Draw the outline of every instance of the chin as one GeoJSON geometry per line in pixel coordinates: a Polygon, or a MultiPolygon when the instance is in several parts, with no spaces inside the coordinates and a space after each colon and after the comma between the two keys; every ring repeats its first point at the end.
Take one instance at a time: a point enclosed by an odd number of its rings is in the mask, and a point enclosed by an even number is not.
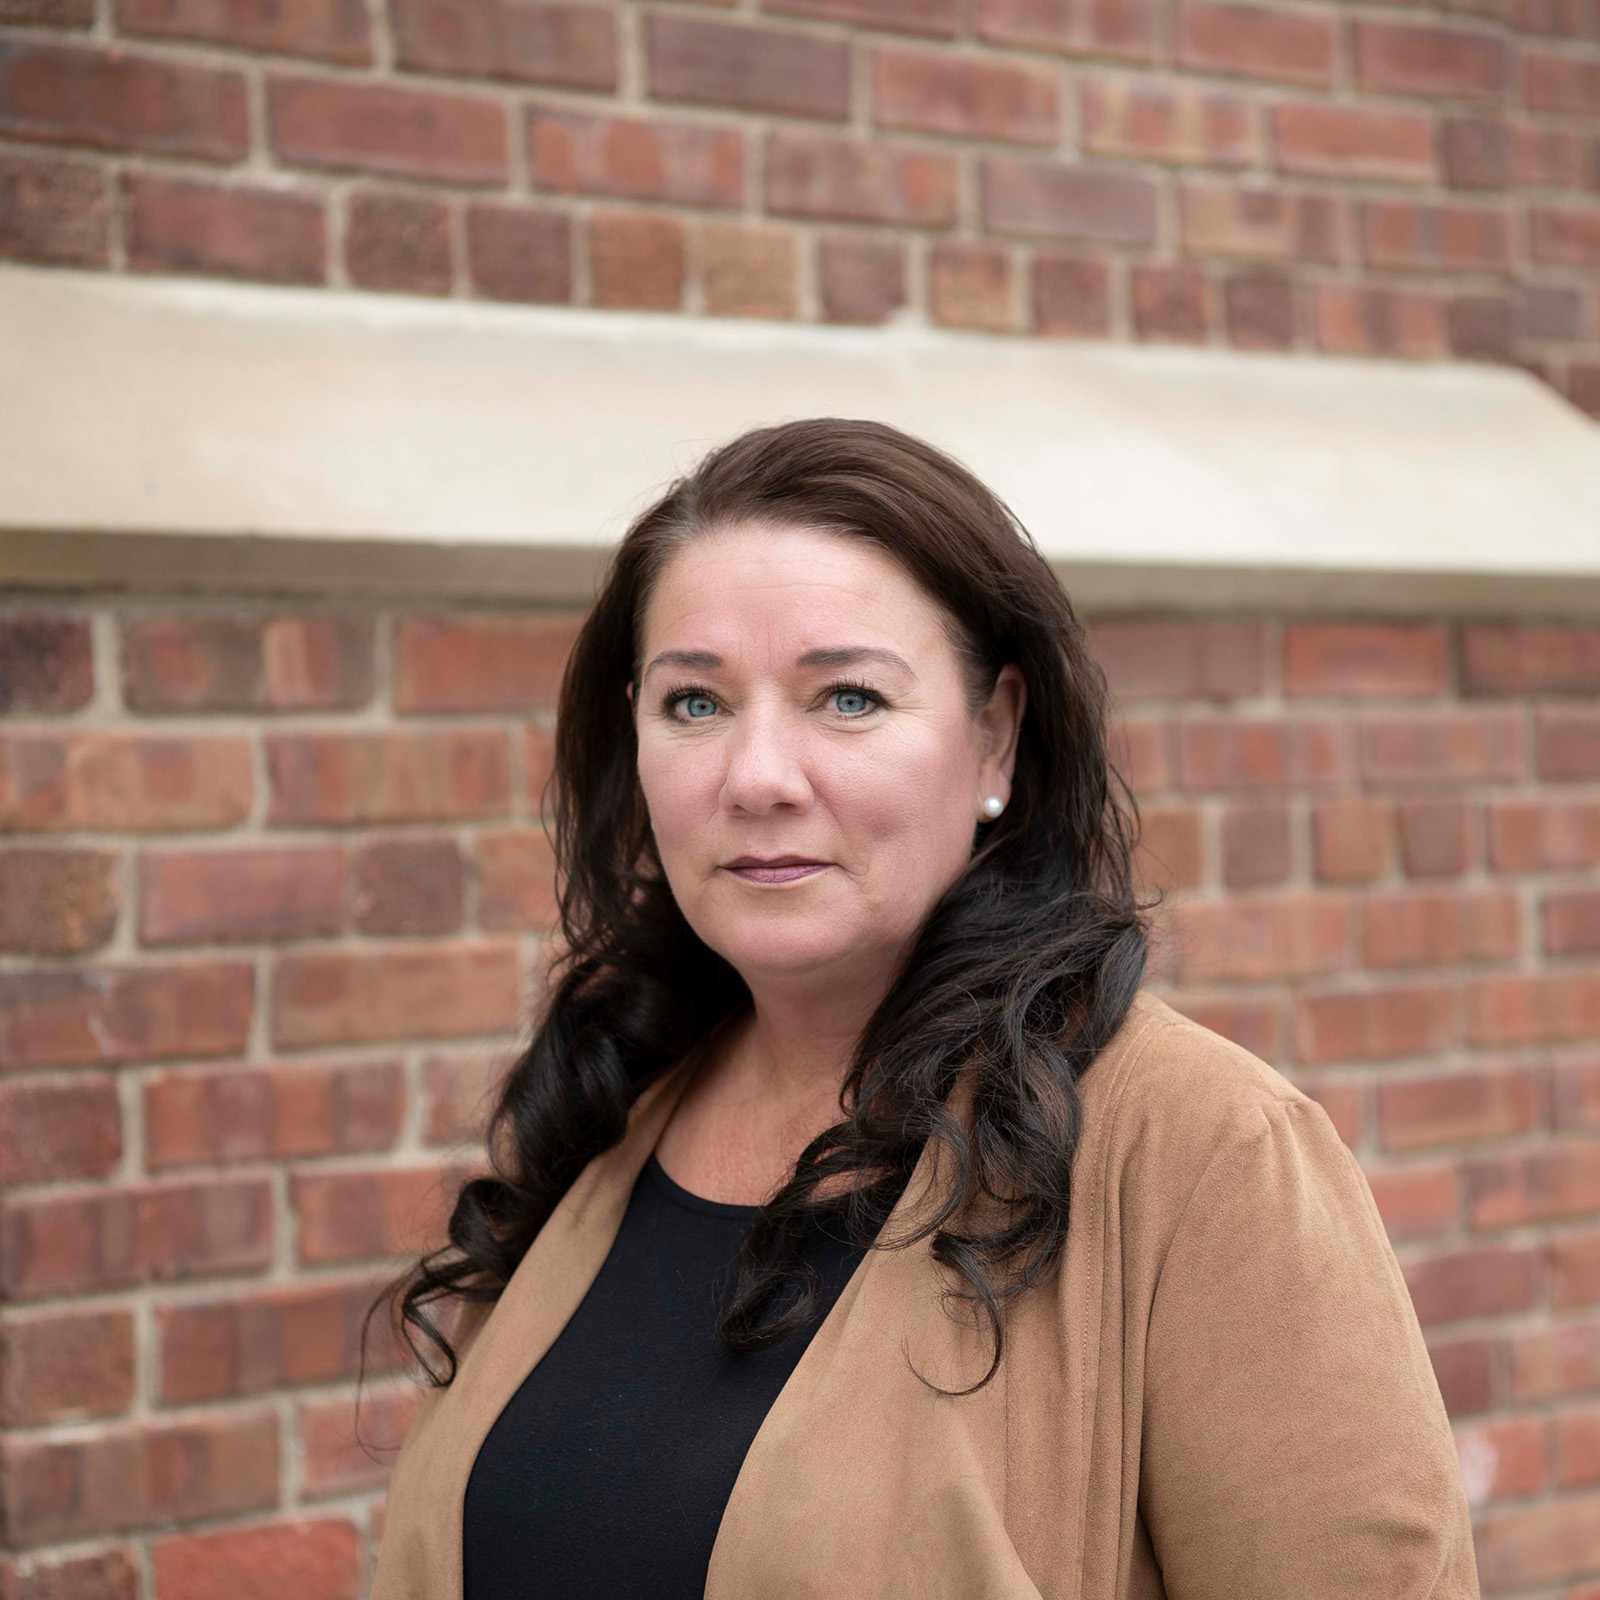
{"type": "Polygon", "coordinates": [[[725,928],[710,930],[700,936],[742,974],[775,977],[822,971],[858,957],[858,947],[849,939],[841,939],[837,928],[783,928],[770,926],[763,928],[725,928]]]}

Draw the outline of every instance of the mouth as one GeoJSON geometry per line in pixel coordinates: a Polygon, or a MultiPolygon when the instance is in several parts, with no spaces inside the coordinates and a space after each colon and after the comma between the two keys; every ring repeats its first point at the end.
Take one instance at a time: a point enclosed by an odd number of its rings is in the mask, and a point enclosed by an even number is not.
{"type": "Polygon", "coordinates": [[[816,875],[832,864],[812,858],[789,855],[768,858],[746,855],[724,864],[724,869],[746,882],[762,884],[781,884],[793,882],[816,875]]]}

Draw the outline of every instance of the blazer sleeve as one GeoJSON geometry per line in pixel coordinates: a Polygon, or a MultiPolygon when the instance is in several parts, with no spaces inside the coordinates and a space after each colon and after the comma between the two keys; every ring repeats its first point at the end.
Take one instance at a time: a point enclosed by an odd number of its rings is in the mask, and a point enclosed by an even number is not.
{"type": "Polygon", "coordinates": [[[1479,1593],[1470,1516],[1451,1428],[1409,1295],[1364,1174],[1319,1104],[1305,1098],[1262,1101],[1219,1143],[1185,1204],[1156,1281],[1147,1329],[1139,1502],[1170,1600],[1346,1600],[1475,1600],[1479,1593]]]}

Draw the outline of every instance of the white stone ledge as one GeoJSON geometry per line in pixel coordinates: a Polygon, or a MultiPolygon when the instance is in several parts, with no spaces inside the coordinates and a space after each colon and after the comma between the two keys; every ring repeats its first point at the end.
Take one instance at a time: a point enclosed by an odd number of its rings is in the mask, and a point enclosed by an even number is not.
{"type": "Polygon", "coordinates": [[[384,596],[568,604],[588,599],[599,562],[633,513],[708,446],[756,423],[822,413],[883,418],[949,449],[1006,497],[1085,608],[1600,614],[1600,428],[1520,370],[1465,362],[1418,363],[989,337],[910,327],[868,330],[473,303],[0,266],[0,584],[25,587],[384,596]]]}

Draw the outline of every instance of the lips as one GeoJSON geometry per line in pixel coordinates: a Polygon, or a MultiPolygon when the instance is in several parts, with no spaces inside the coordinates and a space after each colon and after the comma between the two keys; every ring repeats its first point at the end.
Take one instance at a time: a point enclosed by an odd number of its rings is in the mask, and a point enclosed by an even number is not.
{"type": "Polygon", "coordinates": [[[745,855],[725,864],[725,869],[746,882],[772,884],[794,882],[814,875],[826,869],[829,863],[812,858],[790,855],[767,858],[745,855]]]}

